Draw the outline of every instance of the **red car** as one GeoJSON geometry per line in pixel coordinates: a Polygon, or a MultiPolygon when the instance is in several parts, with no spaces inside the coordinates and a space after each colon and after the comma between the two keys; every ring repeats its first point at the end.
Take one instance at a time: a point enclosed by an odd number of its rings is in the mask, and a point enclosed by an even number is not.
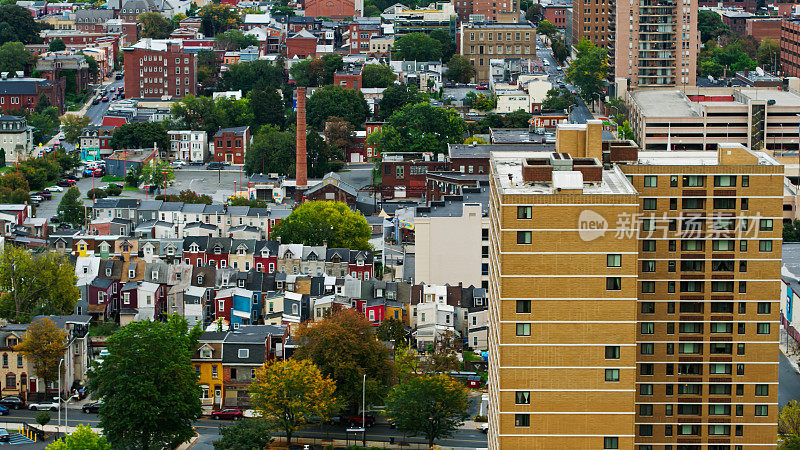
{"type": "Polygon", "coordinates": [[[222,410],[211,412],[210,418],[215,420],[224,419],[239,419],[243,417],[243,412],[238,409],[226,409],[222,410]]]}
{"type": "Polygon", "coordinates": [[[478,85],[480,86],[476,86],[476,90],[488,90],[488,87],[483,85],[478,85]]]}

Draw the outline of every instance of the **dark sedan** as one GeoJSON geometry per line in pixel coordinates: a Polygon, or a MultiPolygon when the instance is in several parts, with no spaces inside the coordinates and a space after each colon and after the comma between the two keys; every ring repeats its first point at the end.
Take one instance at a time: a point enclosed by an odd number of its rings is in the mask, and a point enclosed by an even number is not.
{"type": "Polygon", "coordinates": [[[97,402],[93,402],[85,404],[82,408],[82,412],[87,414],[92,413],[96,414],[99,410],[103,403],[102,401],[95,401],[97,402]]]}
{"type": "Polygon", "coordinates": [[[0,405],[7,407],[11,409],[21,409],[25,407],[25,402],[20,397],[16,396],[4,396],[0,401],[0,405]]]}

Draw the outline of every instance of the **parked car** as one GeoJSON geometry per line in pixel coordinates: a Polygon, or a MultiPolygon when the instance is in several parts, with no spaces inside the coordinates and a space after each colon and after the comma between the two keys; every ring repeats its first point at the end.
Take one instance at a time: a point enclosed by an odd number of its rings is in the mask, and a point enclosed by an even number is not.
{"type": "Polygon", "coordinates": [[[9,409],[6,407],[0,406],[0,415],[8,415],[9,413],[9,409]]]}
{"type": "Polygon", "coordinates": [[[100,103],[100,99],[98,98],[94,98],[92,101],[92,105],[98,105],[100,103]]]}
{"type": "Polygon", "coordinates": [[[188,164],[184,161],[180,160],[176,160],[176,161],[171,162],[171,166],[176,167],[174,168],[179,168],[184,166],[188,164]]]}
{"type": "Polygon", "coordinates": [[[54,186],[46,187],[45,190],[52,193],[58,192],[62,192],[64,191],[63,187],[62,187],[58,185],[54,186]]]}
{"type": "Polygon", "coordinates": [[[47,191],[40,191],[35,194],[41,197],[45,200],[51,200],[52,198],[52,193],[51,193],[47,191]]]}
{"type": "Polygon", "coordinates": [[[488,423],[482,423],[479,427],[479,429],[482,433],[487,434],[488,434],[488,423]]]}
{"type": "Polygon", "coordinates": [[[370,427],[374,426],[375,422],[375,414],[367,413],[362,422],[362,414],[352,415],[347,418],[347,424],[351,427],[364,427],[362,426],[370,427]]]}
{"type": "Polygon", "coordinates": [[[55,398],[54,400],[34,403],[29,404],[28,409],[33,411],[42,410],[47,410],[54,411],[58,410],[58,402],[55,398]]]}
{"type": "Polygon", "coordinates": [[[476,90],[488,90],[488,87],[486,86],[480,85],[475,87],[476,90]]]}
{"type": "Polygon", "coordinates": [[[21,397],[15,396],[6,396],[0,399],[0,405],[8,408],[15,409],[20,409],[25,407],[25,401],[21,397]]]}
{"type": "Polygon", "coordinates": [[[106,96],[102,97],[101,101],[104,102],[108,102],[109,100],[110,99],[106,96]]]}
{"type": "Polygon", "coordinates": [[[9,432],[5,429],[0,429],[0,442],[10,442],[10,436],[9,432]]]}
{"type": "Polygon", "coordinates": [[[219,170],[223,168],[224,166],[222,163],[218,162],[212,162],[208,164],[207,169],[208,170],[219,170]]]}
{"type": "Polygon", "coordinates": [[[104,404],[103,400],[98,400],[100,401],[97,401],[85,404],[82,408],[82,412],[86,414],[92,413],[94,414],[98,413],[100,406],[104,404]]]}
{"type": "Polygon", "coordinates": [[[124,76],[122,73],[118,73],[115,75],[115,79],[118,80],[122,80],[124,76]]]}
{"type": "Polygon", "coordinates": [[[35,195],[29,197],[32,202],[39,203],[40,203],[44,200],[41,196],[35,195]]]}
{"type": "Polygon", "coordinates": [[[241,419],[243,416],[243,412],[238,409],[226,409],[222,410],[211,412],[210,418],[215,420],[224,419],[241,419]]]}

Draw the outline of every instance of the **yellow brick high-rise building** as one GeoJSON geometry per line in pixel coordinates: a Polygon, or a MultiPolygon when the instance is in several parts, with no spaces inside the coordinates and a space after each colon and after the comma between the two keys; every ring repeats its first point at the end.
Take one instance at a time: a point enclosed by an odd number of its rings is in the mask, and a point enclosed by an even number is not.
{"type": "Polygon", "coordinates": [[[600,162],[603,157],[597,122],[566,126],[557,131],[557,153],[494,153],[491,165],[489,447],[495,449],[747,450],[775,447],[777,412],[779,293],[783,167],[771,156],[736,145],[721,146],[717,152],[640,152],[627,163],[600,162]]]}

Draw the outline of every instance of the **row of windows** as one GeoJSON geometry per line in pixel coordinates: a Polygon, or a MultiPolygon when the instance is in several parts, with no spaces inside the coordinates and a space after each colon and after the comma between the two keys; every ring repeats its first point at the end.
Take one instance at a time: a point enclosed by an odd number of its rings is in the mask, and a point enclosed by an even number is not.
{"type": "MultiPolygon", "coordinates": [[[[709,325],[709,332],[713,334],[733,334],[733,322],[711,322],[709,325]]],[[[683,322],[679,324],[679,333],[698,334],[703,333],[703,323],[697,322],[683,322]]],[[[521,337],[527,337],[531,335],[531,322],[516,323],[516,336],[521,337]]],[[[655,323],[651,322],[642,322],[640,325],[640,333],[643,335],[649,335],[654,334],[655,327],[655,323]]],[[[766,335],[770,334],[770,323],[756,323],[756,333],[760,335],[766,335]]],[[[654,344],[650,343],[642,343],[640,346],[640,354],[654,354],[654,344]]],[[[691,351],[702,353],[701,347],[693,347],[700,344],[692,344],[692,346],[683,347],[679,347],[679,352],[684,353],[691,351]]],[[[747,323],[737,323],[737,334],[746,334],[747,323]]],[[[720,349],[726,350],[729,355],[731,349],[725,347],[715,347],[711,346],[712,350],[721,354],[720,349]]],[[[674,323],[667,323],[668,330],[667,334],[674,334],[674,323]]],[[[668,345],[667,350],[668,354],[674,354],[674,348],[668,345]]],[[[737,351],[740,348],[743,353],[745,347],[743,346],[737,347],[737,351]]]]}
{"type": "MultiPolygon", "coordinates": [[[[705,250],[705,240],[699,239],[689,239],[681,241],[681,251],[701,252],[705,250]]],[[[712,251],[735,251],[735,240],[729,239],[716,239],[712,241],[712,251]]],[[[656,252],[657,244],[657,240],[642,240],[642,252],[656,252]]],[[[771,240],[759,240],[759,252],[771,252],[773,247],[771,240]]],[[[748,248],[748,240],[739,240],[739,252],[746,252],[748,248]]],[[[668,249],[671,253],[676,251],[676,240],[668,240],[668,249]]]]}
{"type": "MultiPolygon", "coordinates": [[[[679,309],[680,313],[702,314],[704,311],[704,303],[693,301],[683,301],[679,303],[679,309]]],[[[733,306],[734,302],[715,301],[710,301],[710,313],[733,314],[733,306]]],[[[655,314],[656,302],[641,302],[641,306],[640,310],[642,314],[655,314]]],[[[771,314],[771,303],[767,302],[757,302],[757,314],[771,314]]],[[[747,302],[739,302],[738,307],[738,314],[746,314],[747,306],[747,302]]],[[[675,314],[675,302],[667,302],[667,314],[675,314]]]]}
{"type": "MultiPolygon", "coordinates": [[[[737,175],[713,175],[714,183],[714,187],[735,187],[737,183],[737,175]]],[[[682,178],[682,187],[703,187],[705,184],[706,175],[684,175],[682,178]]],[[[646,175],[644,178],[644,187],[648,187],[653,188],[657,187],[657,182],[658,176],[652,175],[646,175]]],[[[670,175],[670,187],[678,187],[678,175],[670,175]]],[[[741,187],[749,187],[749,175],[741,175],[741,187]]],[[[627,177],[631,180],[631,175],[627,177]]]]}

